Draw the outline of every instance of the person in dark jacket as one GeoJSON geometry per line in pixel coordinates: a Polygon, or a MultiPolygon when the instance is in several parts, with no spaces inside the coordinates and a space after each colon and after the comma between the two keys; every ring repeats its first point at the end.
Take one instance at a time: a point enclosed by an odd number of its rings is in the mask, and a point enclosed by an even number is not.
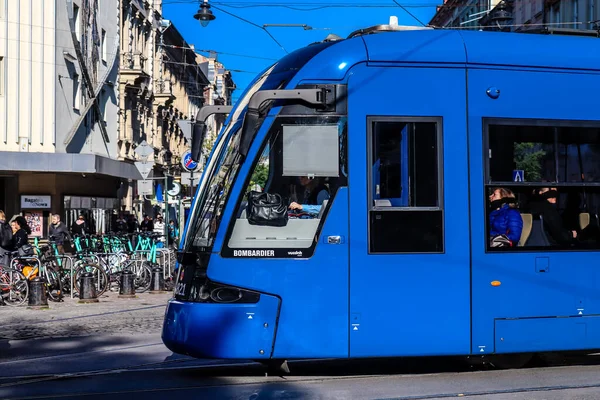
{"type": "Polygon", "coordinates": [[[29,244],[28,235],[31,234],[31,230],[26,221],[24,217],[18,215],[15,219],[16,224],[18,225],[18,229],[13,236],[13,251],[17,250],[25,245],[29,244]]]}
{"type": "Polygon", "coordinates": [[[576,242],[577,235],[577,231],[573,230],[568,230],[564,225],[563,220],[558,211],[557,206],[558,192],[556,188],[547,188],[539,188],[536,193],[537,197],[530,204],[530,210],[532,214],[542,216],[544,223],[544,228],[547,233],[548,239],[552,244],[569,245],[576,242]]]}
{"type": "Polygon", "coordinates": [[[519,242],[523,227],[523,221],[520,212],[518,211],[514,193],[511,190],[503,188],[495,188],[489,198],[491,211],[489,216],[490,228],[490,236],[493,237],[501,235],[506,235],[514,246],[519,242]]]}
{"type": "Polygon", "coordinates": [[[6,216],[4,211],[0,210],[0,266],[8,266],[10,259],[7,253],[12,250],[13,238],[13,232],[10,225],[6,220],[6,216]]]}
{"type": "Polygon", "coordinates": [[[60,254],[64,254],[64,242],[70,240],[70,236],[66,225],[60,219],[60,215],[54,214],[52,217],[52,222],[49,226],[49,238],[55,240],[57,245],[57,248],[60,254]]]}
{"type": "Polygon", "coordinates": [[[71,231],[74,235],[85,236],[88,232],[87,223],[86,223],[84,215],[79,215],[77,220],[72,223],[71,227],[71,231]]]}

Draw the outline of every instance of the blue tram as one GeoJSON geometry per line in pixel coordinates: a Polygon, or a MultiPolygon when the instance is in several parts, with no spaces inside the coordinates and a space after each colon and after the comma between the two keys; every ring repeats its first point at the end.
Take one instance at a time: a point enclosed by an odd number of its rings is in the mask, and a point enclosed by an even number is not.
{"type": "Polygon", "coordinates": [[[171,351],[202,358],[267,360],[452,355],[493,355],[600,349],[600,283],[598,221],[600,198],[600,112],[596,101],[600,85],[600,40],[588,37],[427,29],[394,30],[381,27],[343,39],[318,42],[287,55],[257,77],[231,112],[206,166],[178,258],[180,267],[175,291],[166,311],[162,339],[171,351]],[[520,223],[510,232],[493,233],[497,222],[491,222],[493,197],[499,188],[510,194],[512,214],[520,223]]]}

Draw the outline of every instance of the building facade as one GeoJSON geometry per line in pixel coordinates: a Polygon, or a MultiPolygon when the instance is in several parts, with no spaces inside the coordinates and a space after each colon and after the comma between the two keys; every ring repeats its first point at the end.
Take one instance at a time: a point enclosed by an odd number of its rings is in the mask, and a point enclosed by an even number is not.
{"type": "Polygon", "coordinates": [[[130,162],[143,161],[153,164],[150,179],[154,179],[154,195],[145,195],[138,191],[137,180],[129,182],[124,201],[125,210],[136,213],[139,219],[143,214],[155,214],[165,207],[160,201],[164,186],[164,175],[179,177],[181,171],[180,164],[182,154],[191,146],[180,123],[187,120],[191,122],[199,109],[205,102],[204,92],[209,83],[198,62],[193,47],[187,43],[174,25],[162,16],[160,3],[134,0],[123,0],[121,6],[122,35],[121,46],[121,66],[119,78],[119,86],[121,110],[119,117],[119,158],[130,162]],[[144,141],[152,148],[152,154],[145,159],[137,154],[135,150],[144,141]]]}
{"type": "Polygon", "coordinates": [[[192,121],[201,105],[215,103],[211,98],[213,86],[231,79],[221,65],[215,82],[209,81],[198,55],[171,23],[163,18],[161,0],[0,0],[0,208],[10,216],[22,214],[41,227],[33,233],[45,237],[50,213],[59,213],[67,223],[83,212],[97,232],[107,232],[119,211],[139,211],[157,204],[154,196],[139,196],[136,183],[143,178],[134,163],[142,160],[135,150],[145,141],[153,149],[148,161],[154,164],[154,177],[159,179],[166,173],[178,175],[180,157],[190,145],[180,122],[192,121]]]}
{"type": "Polygon", "coordinates": [[[445,0],[443,5],[439,7],[436,13],[430,22],[432,26],[521,32],[547,30],[562,31],[566,34],[570,30],[598,30],[600,15],[600,0],[445,0]]]}
{"type": "Polygon", "coordinates": [[[119,205],[119,193],[127,180],[140,177],[134,165],[117,161],[116,117],[118,112],[116,78],[118,66],[114,56],[119,42],[118,0],[102,0],[102,8],[97,0],[0,0],[0,123],[0,207],[9,215],[23,214],[35,225],[34,236],[45,236],[49,213],[59,213],[67,217],[75,207],[86,210],[97,229],[106,229],[106,214],[119,205]]]}

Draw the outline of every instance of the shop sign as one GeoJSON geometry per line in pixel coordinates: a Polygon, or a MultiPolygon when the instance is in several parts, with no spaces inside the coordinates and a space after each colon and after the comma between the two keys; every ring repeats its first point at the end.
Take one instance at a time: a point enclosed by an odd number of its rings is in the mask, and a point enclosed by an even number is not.
{"type": "Polygon", "coordinates": [[[47,195],[21,195],[21,209],[51,209],[51,196],[47,195]]]}

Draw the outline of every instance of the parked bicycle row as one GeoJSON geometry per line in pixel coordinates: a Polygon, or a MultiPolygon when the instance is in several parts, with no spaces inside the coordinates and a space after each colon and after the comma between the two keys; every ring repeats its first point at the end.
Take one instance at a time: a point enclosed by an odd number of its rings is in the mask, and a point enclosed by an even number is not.
{"type": "Polygon", "coordinates": [[[131,234],[77,235],[73,237],[73,253],[65,253],[56,237],[51,236],[49,241],[43,244],[35,238],[33,245],[25,244],[12,251],[5,251],[4,255],[9,258],[9,262],[0,267],[0,302],[9,305],[20,305],[26,303],[29,295],[29,281],[38,277],[43,280],[48,299],[52,301],[61,301],[65,294],[74,297],[80,296],[78,283],[84,274],[89,273],[94,276],[94,286],[98,297],[108,290],[115,291],[119,290],[122,271],[131,271],[134,275],[134,284],[136,292],[144,292],[150,288],[153,268],[161,268],[164,280],[169,288],[172,281],[172,275],[175,264],[175,254],[173,250],[161,246],[160,234],[141,232],[131,234]]]}

